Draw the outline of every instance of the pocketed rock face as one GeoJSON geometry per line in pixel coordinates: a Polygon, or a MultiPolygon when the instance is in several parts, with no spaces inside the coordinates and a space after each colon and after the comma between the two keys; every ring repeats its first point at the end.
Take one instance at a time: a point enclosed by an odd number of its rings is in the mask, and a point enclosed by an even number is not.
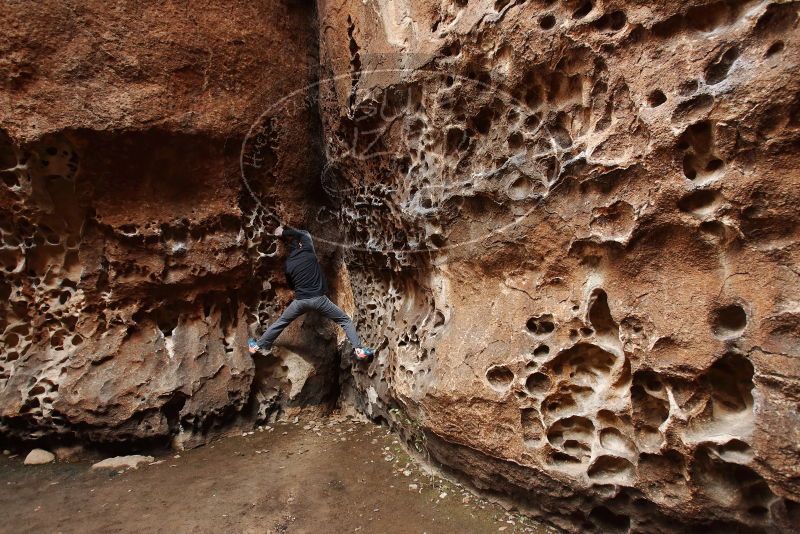
{"type": "Polygon", "coordinates": [[[3,349],[0,358],[0,433],[7,437],[34,438],[59,436],[98,441],[177,439],[177,444],[192,445],[238,414],[263,419],[298,399],[319,397],[318,387],[302,390],[314,367],[324,377],[324,362],[332,360],[332,343],[312,345],[300,325],[287,334],[292,347],[254,365],[245,343],[259,318],[264,325],[289,297],[273,242],[263,232],[272,228],[264,213],[280,208],[283,215],[301,225],[314,188],[307,181],[319,174],[318,125],[313,107],[295,108],[296,119],[277,130],[262,113],[288,93],[310,82],[317,62],[315,14],[312,3],[282,2],[197,2],[183,6],[81,2],[79,6],[57,2],[7,3],[3,6],[4,33],[0,40],[1,118],[0,255],[0,329],[3,349]],[[240,154],[244,156],[248,184],[266,208],[256,206],[240,176],[240,154]]]}
{"type": "Polygon", "coordinates": [[[795,531],[800,523],[800,417],[800,311],[799,191],[800,103],[798,4],[762,1],[658,2],[504,0],[363,2],[331,0],[320,3],[321,63],[330,81],[319,86],[329,165],[322,177],[353,244],[348,265],[360,327],[380,353],[367,368],[357,368],[342,397],[355,400],[372,417],[394,420],[434,464],[567,530],[663,532],[703,527],[715,531],[795,531]]]}

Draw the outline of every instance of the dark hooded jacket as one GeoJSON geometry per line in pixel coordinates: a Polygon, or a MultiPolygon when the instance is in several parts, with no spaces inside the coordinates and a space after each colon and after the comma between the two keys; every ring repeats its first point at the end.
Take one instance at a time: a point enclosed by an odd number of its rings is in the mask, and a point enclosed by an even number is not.
{"type": "Polygon", "coordinates": [[[282,235],[290,240],[290,252],[286,260],[285,267],[286,277],[290,287],[295,291],[295,299],[301,300],[326,295],[327,291],[327,281],[316,256],[311,236],[307,231],[286,227],[282,235]]]}

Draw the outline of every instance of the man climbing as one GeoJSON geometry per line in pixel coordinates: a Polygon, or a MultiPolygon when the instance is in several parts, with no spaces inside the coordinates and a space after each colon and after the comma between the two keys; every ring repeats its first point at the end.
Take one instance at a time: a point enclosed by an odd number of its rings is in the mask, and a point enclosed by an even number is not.
{"type": "Polygon", "coordinates": [[[314,249],[311,236],[309,232],[279,225],[273,233],[275,236],[288,238],[290,250],[285,265],[285,272],[289,285],[295,292],[294,298],[282,314],[257,341],[253,339],[249,339],[249,352],[253,354],[260,349],[269,350],[282,331],[295,319],[306,312],[314,310],[337,323],[344,331],[355,352],[356,359],[362,361],[368,360],[374,353],[372,349],[363,347],[352,321],[347,314],[326,297],[327,283],[314,249]]]}

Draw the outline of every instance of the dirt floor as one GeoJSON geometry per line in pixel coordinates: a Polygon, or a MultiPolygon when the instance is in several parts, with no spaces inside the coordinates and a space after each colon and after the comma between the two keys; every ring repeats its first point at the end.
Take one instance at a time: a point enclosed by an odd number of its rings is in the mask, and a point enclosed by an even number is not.
{"type": "Polygon", "coordinates": [[[444,480],[424,474],[385,428],[339,418],[323,418],[268,426],[245,436],[228,437],[200,448],[157,458],[154,463],[126,471],[90,471],[91,461],[59,462],[41,466],[23,466],[21,456],[0,456],[0,533],[123,532],[372,533],[452,534],[457,533],[545,533],[549,530],[489,503],[444,480]]]}

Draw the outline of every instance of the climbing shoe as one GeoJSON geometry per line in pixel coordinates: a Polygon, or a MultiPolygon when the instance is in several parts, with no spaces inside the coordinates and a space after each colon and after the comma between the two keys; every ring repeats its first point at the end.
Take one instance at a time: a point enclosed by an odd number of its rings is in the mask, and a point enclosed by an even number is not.
{"type": "Polygon", "coordinates": [[[370,348],[362,347],[354,349],[355,357],[357,361],[367,361],[374,356],[374,350],[370,348]]]}
{"type": "Polygon", "coordinates": [[[248,347],[250,354],[254,354],[259,351],[259,347],[256,340],[252,338],[248,340],[248,347]]]}

